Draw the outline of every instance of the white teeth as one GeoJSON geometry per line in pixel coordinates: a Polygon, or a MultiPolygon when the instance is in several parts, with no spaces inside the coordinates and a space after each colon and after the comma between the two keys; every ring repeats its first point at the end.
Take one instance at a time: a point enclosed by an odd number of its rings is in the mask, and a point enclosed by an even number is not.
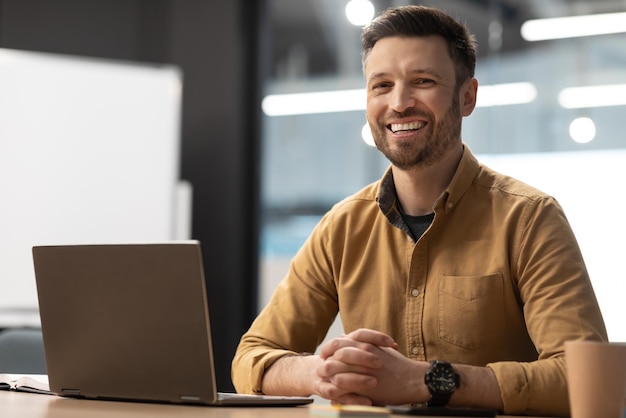
{"type": "Polygon", "coordinates": [[[422,128],[425,124],[425,122],[410,122],[412,123],[398,124],[391,124],[390,128],[394,133],[400,131],[416,130],[422,128]]]}

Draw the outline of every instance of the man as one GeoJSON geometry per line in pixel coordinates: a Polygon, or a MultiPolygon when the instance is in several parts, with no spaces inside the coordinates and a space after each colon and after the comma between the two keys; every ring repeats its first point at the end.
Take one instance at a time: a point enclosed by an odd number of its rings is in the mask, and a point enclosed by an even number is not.
{"type": "Polygon", "coordinates": [[[461,120],[472,113],[476,103],[477,83],[474,74],[476,54],[474,40],[465,27],[437,9],[411,5],[386,11],[363,30],[363,64],[367,90],[367,118],[378,148],[392,163],[382,179],[332,207],[294,258],[288,273],[242,340],[233,361],[233,380],[238,392],[295,395],[316,394],[337,403],[374,404],[399,404],[416,403],[491,408],[511,414],[568,415],[563,342],[572,339],[607,340],[606,330],[576,240],[560,206],[553,198],[479,164],[461,139],[461,120]],[[346,335],[329,341],[313,354],[339,311],[346,335]]]}

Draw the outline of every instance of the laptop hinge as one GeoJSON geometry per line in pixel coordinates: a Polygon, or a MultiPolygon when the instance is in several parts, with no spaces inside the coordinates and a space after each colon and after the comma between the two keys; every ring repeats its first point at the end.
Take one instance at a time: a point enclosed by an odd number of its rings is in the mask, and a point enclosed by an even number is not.
{"type": "Polygon", "coordinates": [[[198,396],[190,395],[181,395],[180,397],[181,401],[188,402],[198,402],[202,399],[198,396]]]}
{"type": "Polygon", "coordinates": [[[80,390],[78,389],[67,389],[63,388],[62,391],[61,390],[63,396],[80,397],[81,395],[80,390]]]}

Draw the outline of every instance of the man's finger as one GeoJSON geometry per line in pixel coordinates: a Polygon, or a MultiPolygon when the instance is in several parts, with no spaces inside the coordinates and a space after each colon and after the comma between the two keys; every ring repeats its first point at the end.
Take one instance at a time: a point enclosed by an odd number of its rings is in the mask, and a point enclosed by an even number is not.
{"type": "Polygon", "coordinates": [[[391,337],[384,333],[371,329],[361,328],[347,334],[346,337],[354,340],[359,342],[366,343],[381,347],[388,347],[397,349],[398,345],[391,337]]]}
{"type": "Polygon", "coordinates": [[[373,367],[351,364],[345,363],[347,362],[337,360],[333,357],[331,357],[318,366],[316,374],[321,378],[326,379],[338,374],[343,373],[356,373],[364,375],[373,375],[374,371],[378,367],[373,367]]]}

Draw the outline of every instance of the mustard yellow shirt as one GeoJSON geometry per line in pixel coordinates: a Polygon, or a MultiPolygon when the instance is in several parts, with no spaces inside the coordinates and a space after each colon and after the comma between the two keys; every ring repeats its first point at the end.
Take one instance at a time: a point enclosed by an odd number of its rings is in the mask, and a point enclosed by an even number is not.
{"type": "Polygon", "coordinates": [[[415,243],[398,209],[391,170],[387,171],[382,179],[335,205],[322,219],[292,261],[289,272],[275,290],[272,298],[242,338],[232,364],[232,381],[239,392],[260,393],[263,373],[276,359],[287,354],[315,352],[339,311],[345,332],[364,327],[385,332],[394,338],[403,354],[414,360],[441,360],[492,368],[498,380],[506,414],[567,415],[569,411],[564,359],[563,342],[572,339],[608,340],[605,327],[577,242],[561,207],[553,198],[525,184],[480,165],[466,146],[464,154],[451,183],[434,205],[435,218],[428,230],[415,243]]]}

